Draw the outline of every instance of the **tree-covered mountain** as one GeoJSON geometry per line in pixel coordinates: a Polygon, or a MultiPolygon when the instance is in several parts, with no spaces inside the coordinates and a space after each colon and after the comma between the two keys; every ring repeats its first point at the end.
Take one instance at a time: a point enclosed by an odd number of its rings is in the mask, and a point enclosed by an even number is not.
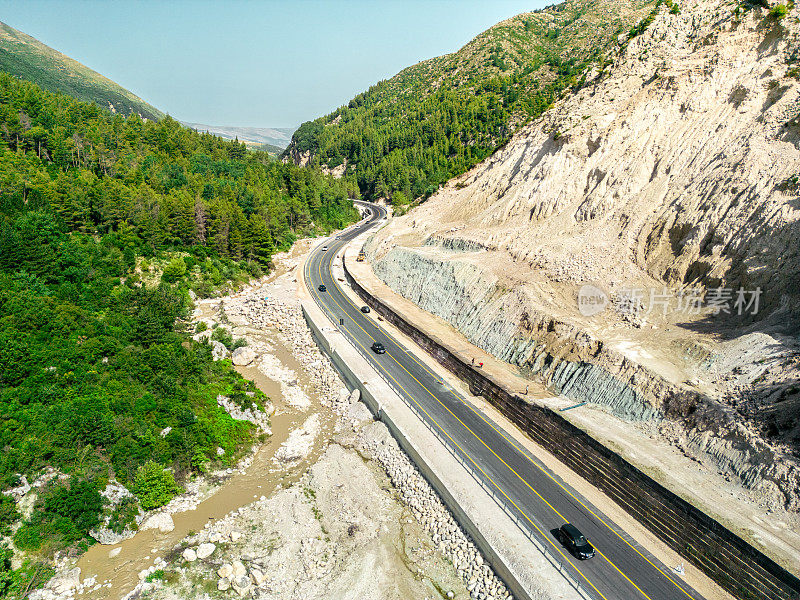
{"type": "MultiPolygon", "coordinates": [[[[215,401],[221,393],[243,406],[260,405],[264,396],[232,370],[229,363],[212,361],[211,345],[192,341],[184,324],[191,290],[202,296],[268,269],[273,251],[287,248],[297,235],[336,229],[359,217],[349,198],[355,184],[275,160],[265,153],[247,151],[244,145],[187,129],[174,120],[144,121],[137,113],[124,117],[0,72],[0,449],[0,491],[4,492],[53,468],[59,476],[42,488],[32,514],[14,533],[15,548],[29,552],[20,569],[12,570],[11,550],[0,544],[0,597],[21,598],[48,572],[35,559],[65,548],[85,549],[103,503],[99,492],[112,477],[134,490],[144,509],[168,501],[184,478],[216,462],[232,464],[255,433],[249,423],[234,420],[215,401]]],[[[0,536],[8,535],[20,516],[11,497],[0,493],[0,536]]],[[[138,509],[134,501],[110,515],[111,527],[131,526],[138,509]]],[[[233,349],[237,343],[220,328],[211,337],[233,349]]]]}
{"type": "Polygon", "coordinates": [[[614,47],[637,32],[639,27],[664,0],[569,0],[542,10],[515,16],[488,29],[455,53],[424,61],[408,68],[388,80],[382,81],[325,117],[300,125],[284,155],[298,164],[317,163],[333,168],[347,162],[347,173],[354,172],[363,195],[368,198],[391,196],[396,203],[431,194],[440,184],[472,167],[508,140],[511,134],[522,124],[542,113],[567,90],[581,85],[588,68],[603,69],[614,47]]]}
{"type": "Polygon", "coordinates": [[[94,102],[103,107],[126,116],[135,113],[146,119],[162,119],[164,114],[131,92],[93,70],[22,32],[0,22],[0,70],[35,83],[47,91],[64,93],[83,101],[94,102]]]}

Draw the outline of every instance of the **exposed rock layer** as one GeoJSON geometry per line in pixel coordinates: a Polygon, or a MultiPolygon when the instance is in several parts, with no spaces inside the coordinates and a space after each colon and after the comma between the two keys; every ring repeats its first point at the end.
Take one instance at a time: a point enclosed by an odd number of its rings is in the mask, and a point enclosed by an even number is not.
{"type": "Polygon", "coordinates": [[[797,458],[800,439],[796,343],[767,327],[795,322],[790,315],[799,298],[800,197],[790,181],[800,170],[799,85],[788,73],[797,54],[796,8],[781,22],[758,8],[735,15],[732,5],[716,0],[681,2],[681,14],[671,14],[665,6],[646,32],[630,41],[607,71],[523,130],[502,150],[377,235],[367,248],[377,274],[398,292],[453,324],[478,346],[538,377],[566,396],[603,405],[623,419],[651,423],[688,451],[706,458],[775,504],[799,510],[797,458]],[[599,283],[613,299],[625,287],[655,288],[687,286],[763,289],[759,315],[747,319],[648,315],[630,320],[609,310],[595,319],[580,314],[574,301],[580,284],[599,283]],[[766,360],[776,368],[755,369],[766,360]],[[719,343],[720,334],[734,341],[719,343]]]}

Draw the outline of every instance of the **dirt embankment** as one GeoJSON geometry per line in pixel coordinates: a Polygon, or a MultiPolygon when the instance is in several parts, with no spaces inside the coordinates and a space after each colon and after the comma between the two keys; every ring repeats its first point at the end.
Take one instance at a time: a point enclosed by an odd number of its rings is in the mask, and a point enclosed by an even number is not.
{"type": "Polygon", "coordinates": [[[501,150],[405,216],[395,219],[366,246],[376,274],[397,292],[456,327],[472,343],[520,369],[523,374],[558,393],[613,415],[618,431],[645,432],[675,446],[711,471],[741,486],[768,522],[794,521],[800,506],[800,348],[796,338],[800,229],[800,194],[793,179],[800,171],[800,84],[793,74],[798,55],[797,6],[781,21],[758,9],[733,11],[731,5],[718,0],[681,1],[679,15],[664,6],[646,32],[628,42],[612,65],[518,134],[501,150]],[[590,290],[595,287],[599,311],[578,303],[590,290]]]}

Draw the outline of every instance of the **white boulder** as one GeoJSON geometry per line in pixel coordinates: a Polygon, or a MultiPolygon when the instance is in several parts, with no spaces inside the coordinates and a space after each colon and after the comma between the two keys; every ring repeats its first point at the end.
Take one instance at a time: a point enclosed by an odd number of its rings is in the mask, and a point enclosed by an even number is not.
{"type": "Polygon", "coordinates": [[[196,551],[191,548],[186,548],[182,554],[185,561],[189,562],[193,562],[198,559],[196,551]]]}
{"type": "Polygon", "coordinates": [[[80,578],[81,570],[78,566],[64,573],[53,577],[47,584],[47,588],[60,595],[68,595],[80,585],[80,578]]]}
{"type": "Polygon", "coordinates": [[[249,593],[251,586],[250,578],[245,575],[240,578],[232,580],[232,586],[234,590],[241,597],[245,597],[249,593]]]}
{"type": "Polygon", "coordinates": [[[251,576],[256,586],[260,586],[266,581],[266,576],[258,569],[251,569],[251,576]]]}
{"type": "Polygon", "coordinates": [[[196,550],[197,558],[201,559],[205,559],[212,555],[216,548],[216,546],[214,543],[206,542],[199,545],[196,550]]]}
{"type": "Polygon", "coordinates": [[[140,530],[158,529],[161,533],[167,533],[173,531],[175,526],[171,515],[163,512],[158,512],[146,518],[140,526],[140,530]]]}
{"type": "Polygon", "coordinates": [[[256,353],[248,347],[242,347],[235,349],[232,355],[232,361],[235,366],[246,366],[252,363],[257,357],[256,353]]]}
{"type": "Polygon", "coordinates": [[[228,351],[224,344],[215,340],[211,340],[212,352],[212,359],[215,361],[221,360],[226,358],[228,354],[228,351]]]}
{"type": "Polygon", "coordinates": [[[231,564],[225,563],[219,568],[217,572],[218,576],[222,579],[229,579],[233,574],[233,568],[231,564]]]}
{"type": "Polygon", "coordinates": [[[232,567],[233,571],[234,581],[238,582],[241,578],[247,575],[247,572],[246,568],[242,562],[237,560],[232,563],[232,567]]]}

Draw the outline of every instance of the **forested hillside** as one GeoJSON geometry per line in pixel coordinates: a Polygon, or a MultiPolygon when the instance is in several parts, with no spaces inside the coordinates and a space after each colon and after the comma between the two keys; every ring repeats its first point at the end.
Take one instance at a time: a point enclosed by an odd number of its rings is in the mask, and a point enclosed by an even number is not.
{"type": "Polygon", "coordinates": [[[83,101],[94,102],[103,107],[126,116],[133,113],[149,119],[162,119],[164,114],[128,90],[93,70],[22,32],[0,21],[0,71],[4,71],[37,84],[47,91],[64,93],[83,101]]]}
{"type": "MultiPolygon", "coordinates": [[[[99,493],[112,476],[135,491],[145,508],[165,503],[177,490],[175,482],[216,462],[232,463],[252,438],[251,424],[232,420],[215,399],[222,392],[241,404],[260,403],[261,397],[225,363],[212,361],[210,345],[191,342],[181,323],[189,302],[189,289],[206,296],[229,282],[268,270],[273,251],[287,248],[297,235],[338,228],[358,216],[348,198],[348,183],[271,159],[266,153],[247,152],[243,145],[187,130],[171,119],[144,122],[136,113],[126,118],[62,95],[47,93],[34,84],[0,73],[0,448],[0,491],[7,491],[53,467],[58,475],[42,489],[31,517],[16,530],[12,540],[34,560],[11,572],[10,551],[0,548],[0,596],[18,597],[40,570],[36,558],[67,547],[84,548],[103,503],[99,493]],[[149,263],[166,265],[153,280],[149,263]]],[[[10,534],[10,525],[19,518],[9,495],[0,495],[0,535],[10,534]]],[[[131,525],[139,507],[127,505],[110,519],[116,529],[131,525]]],[[[219,340],[231,347],[235,342],[220,335],[219,340]]]]}
{"type": "Polygon", "coordinates": [[[391,196],[396,205],[432,193],[445,181],[465,171],[500,147],[520,125],[542,113],[568,89],[581,86],[588,68],[603,68],[613,48],[639,32],[639,26],[663,0],[570,0],[539,11],[519,15],[497,24],[454,53],[418,63],[386,81],[382,81],[331,114],[300,126],[285,154],[298,163],[309,159],[332,168],[347,162],[348,173],[354,172],[363,195],[368,198],[391,196]]]}

